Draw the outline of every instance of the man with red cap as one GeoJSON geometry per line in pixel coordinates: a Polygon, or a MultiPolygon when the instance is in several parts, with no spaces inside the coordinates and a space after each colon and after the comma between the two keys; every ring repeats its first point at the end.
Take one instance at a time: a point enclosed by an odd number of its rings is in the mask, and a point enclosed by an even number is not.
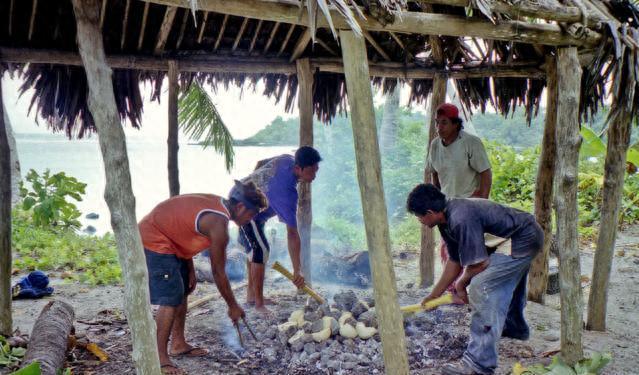
{"type": "MultiPolygon", "coordinates": [[[[436,127],[438,136],[431,142],[429,150],[426,169],[427,173],[431,173],[433,184],[443,192],[448,198],[483,198],[488,199],[492,182],[491,166],[483,144],[479,138],[463,131],[463,122],[459,115],[459,110],[454,104],[444,103],[436,109],[436,127]]],[[[442,261],[446,262],[448,258],[445,244],[442,240],[440,251],[442,261]]]]}

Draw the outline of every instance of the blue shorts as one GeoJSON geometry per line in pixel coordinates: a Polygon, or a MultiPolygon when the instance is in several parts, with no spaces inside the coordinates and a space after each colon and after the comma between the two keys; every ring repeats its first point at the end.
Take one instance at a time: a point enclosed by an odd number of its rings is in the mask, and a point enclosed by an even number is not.
{"type": "Polygon", "coordinates": [[[149,280],[150,300],[152,305],[171,306],[178,306],[183,303],[187,295],[188,289],[189,277],[188,262],[172,254],[161,254],[145,249],[145,254],[149,280]]]}

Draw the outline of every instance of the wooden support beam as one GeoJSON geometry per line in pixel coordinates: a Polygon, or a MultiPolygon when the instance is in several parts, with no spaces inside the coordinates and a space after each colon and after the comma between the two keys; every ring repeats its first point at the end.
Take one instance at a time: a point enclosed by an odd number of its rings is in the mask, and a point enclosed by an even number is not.
{"type": "Polygon", "coordinates": [[[100,15],[100,19],[99,24],[101,30],[103,28],[106,12],[107,0],[102,0],[100,15]]]}
{"type": "Polygon", "coordinates": [[[377,43],[369,32],[365,30],[362,30],[362,33],[365,38],[369,43],[380,55],[383,59],[387,61],[391,61],[391,59],[389,55],[385,52],[381,46],[377,43]]]}
{"type": "Polygon", "coordinates": [[[126,2],[122,26],[121,41],[121,49],[124,49],[124,45],[126,40],[126,36],[128,24],[128,21],[130,9],[131,0],[126,0],[126,2]]]}
{"type": "Polygon", "coordinates": [[[238,32],[232,47],[232,51],[236,50],[240,42],[247,25],[249,20],[248,18],[244,18],[244,19],[238,32]]]}
{"type": "Polygon", "coordinates": [[[297,25],[290,25],[287,33],[283,42],[280,47],[279,52],[278,50],[277,57],[278,57],[282,54],[288,44],[289,41],[296,26],[297,25]]]}
{"type": "Polygon", "coordinates": [[[386,373],[396,375],[409,375],[409,369],[402,315],[399,308],[396,282],[391,254],[387,212],[381,175],[381,162],[371,88],[369,78],[368,63],[364,39],[355,35],[353,31],[340,30],[339,34],[344,62],[345,77],[348,93],[348,99],[351,111],[351,120],[355,149],[358,179],[361,196],[374,289],[377,319],[378,319],[386,373]]]}
{"type": "Polygon", "coordinates": [[[311,40],[312,36],[309,28],[306,28],[300,36],[297,41],[294,48],[289,61],[292,62],[298,59],[302,54],[311,40]]]}
{"type": "Polygon", "coordinates": [[[576,47],[558,48],[557,59],[557,88],[558,92],[556,137],[557,143],[556,193],[555,198],[557,233],[557,242],[559,250],[559,269],[561,310],[561,354],[565,361],[572,366],[577,361],[583,358],[582,335],[582,327],[583,307],[581,287],[581,271],[579,254],[577,202],[579,149],[581,144],[581,137],[579,131],[579,105],[581,82],[581,74],[576,47]]]}
{"type": "Polygon", "coordinates": [[[259,20],[255,31],[249,47],[249,54],[253,51],[255,44],[259,35],[262,25],[264,21],[263,20],[259,20]]]}
{"type": "Polygon", "coordinates": [[[155,54],[159,54],[163,53],[172,27],[175,16],[178,8],[176,7],[166,7],[165,15],[158,34],[154,51],[155,54]]]}
{"type": "Polygon", "coordinates": [[[28,37],[29,42],[32,38],[33,33],[35,24],[35,19],[37,10],[38,0],[33,0],[32,3],[32,9],[29,26],[28,37]]]}
{"type": "Polygon", "coordinates": [[[188,20],[189,14],[189,10],[185,9],[183,15],[178,38],[176,42],[176,49],[179,50],[183,40],[185,30],[188,20]]]}
{"type": "MultiPolygon", "coordinates": [[[[313,86],[314,74],[309,59],[301,59],[296,61],[297,76],[298,82],[298,104],[300,123],[300,133],[299,146],[313,146],[313,86]]],[[[301,182],[298,187],[299,196],[297,211],[299,232],[301,244],[301,265],[302,273],[307,283],[311,283],[312,279],[311,240],[312,212],[312,204],[311,183],[307,183],[301,182]]]]}
{"type": "Polygon", "coordinates": [[[333,49],[329,46],[322,40],[316,35],[315,37],[316,43],[333,55],[338,57],[338,53],[333,49]]]}
{"type": "Polygon", "coordinates": [[[4,112],[4,108],[2,85],[2,81],[0,78],[0,335],[7,337],[13,335],[12,318],[11,272],[12,270],[12,249],[11,240],[12,226],[11,209],[12,195],[11,178],[12,174],[11,163],[11,154],[9,142],[8,128],[9,124],[4,121],[9,118],[4,112]]]}
{"type": "MultiPolygon", "coordinates": [[[[533,23],[522,21],[500,21],[497,25],[487,20],[475,19],[451,15],[404,11],[396,16],[395,22],[383,25],[372,17],[359,21],[362,28],[371,31],[378,31],[432,35],[465,36],[529,43],[552,45],[596,46],[602,39],[602,35],[589,29],[585,31],[585,35],[578,36],[565,32],[557,24],[533,23]]],[[[305,26],[309,27],[308,12],[300,12],[299,6],[256,0],[233,1],[229,0],[200,0],[201,9],[219,13],[305,26]]],[[[338,12],[333,10],[331,16],[336,29],[350,29],[349,25],[338,12]]],[[[189,7],[189,0],[143,0],[171,6],[189,7]]],[[[317,27],[328,28],[328,23],[324,17],[318,17],[317,22],[317,27]]]]}
{"type": "Polygon", "coordinates": [[[609,282],[619,220],[619,214],[623,193],[627,153],[632,129],[632,107],[636,96],[635,87],[634,51],[625,51],[624,56],[622,73],[615,76],[616,81],[612,86],[617,88],[613,101],[611,112],[617,114],[609,125],[607,133],[607,149],[604,168],[603,199],[601,209],[600,229],[598,235],[592,275],[592,283],[588,303],[588,318],[586,328],[590,330],[606,331],[606,315],[608,299],[609,282]],[[626,86],[621,82],[627,82],[626,86]]]}
{"type": "Polygon", "coordinates": [[[266,54],[268,51],[271,45],[275,35],[280,26],[280,22],[275,22],[275,23],[269,37],[262,53],[262,54],[266,54]]]}
{"type": "Polygon", "coordinates": [[[77,27],[77,41],[87,78],[88,90],[88,106],[96,126],[105,170],[106,183],[104,196],[111,214],[111,224],[115,237],[124,284],[124,306],[132,338],[133,349],[131,355],[138,374],[161,374],[156,336],[156,327],[151,312],[146,263],[135,213],[135,200],[132,189],[130,171],[124,132],[116,106],[111,69],[107,65],[103,43],[103,37],[99,27],[99,0],[72,0],[77,27]]]}
{"type": "Polygon", "coordinates": [[[204,16],[202,21],[199,26],[197,41],[198,44],[201,44],[206,26],[207,21],[209,16],[209,12],[204,12],[204,16]]]}
{"type": "MultiPolygon", "coordinates": [[[[545,74],[543,70],[536,66],[536,62],[527,62],[508,64],[487,65],[481,64],[469,64],[462,66],[455,66],[448,69],[440,68],[426,68],[411,64],[406,65],[399,63],[378,62],[369,65],[370,76],[405,79],[433,79],[436,74],[441,74],[453,79],[465,79],[470,78],[495,77],[543,78],[545,74]]],[[[266,74],[270,73],[285,74],[296,74],[296,66],[287,59],[268,58],[232,57],[211,56],[204,58],[200,55],[194,56],[182,55],[177,58],[171,58],[179,61],[181,72],[228,73],[266,74]]],[[[77,53],[48,50],[17,49],[0,47],[0,62],[13,63],[34,63],[78,66],[82,65],[80,57],[77,53]]],[[[168,58],[158,56],[140,55],[110,55],[106,58],[110,67],[122,69],[168,71],[168,58]]],[[[310,60],[313,68],[323,72],[344,73],[342,60],[338,58],[316,58],[310,60]]]]}
{"type": "Polygon", "coordinates": [[[145,30],[147,21],[150,3],[145,3],[140,31],[137,48],[138,51],[141,50],[143,43],[145,30]]]}
{"type": "Polygon", "coordinates": [[[545,123],[536,181],[535,198],[535,206],[534,210],[536,220],[544,231],[544,244],[542,250],[535,258],[531,264],[528,283],[528,299],[534,302],[544,304],[548,278],[548,259],[552,238],[552,210],[554,177],[557,152],[556,136],[557,116],[557,101],[558,97],[556,59],[549,55],[546,59],[546,106],[545,123]]]}
{"type": "Polygon", "coordinates": [[[179,133],[178,122],[178,98],[179,90],[178,77],[179,73],[177,60],[169,60],[168,80],[169,84],[168,101],[168,136],[167,140],[168,152],[168,176],[170,197],[175,196],[180,194],[180,187],[178,161],[178,153],[179,149],[178,138],[179,133]]]}
{"type": "Polygon", "coordinates": [[[216,50],[218,49],[224,33],[229,16],[230,15],[224,15],[223,21],[221,26],[217,37],[215,43],[214,47],[214,51],[218,51],[216,50]]]}

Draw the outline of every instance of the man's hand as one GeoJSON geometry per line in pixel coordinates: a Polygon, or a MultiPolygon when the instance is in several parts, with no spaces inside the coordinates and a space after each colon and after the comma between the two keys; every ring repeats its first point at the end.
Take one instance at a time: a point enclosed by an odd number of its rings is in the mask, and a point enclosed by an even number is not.
{"type": "Polygon", "coordinates": [[[235,323],[239,321],[239,319],[240,319],[245,316],[245,312],[244,311],[239,305],[236,304],[228,307],[228,315],[231,320],[235,323]]]}
{"type": "Polygon", "coordinates": [[[192,259],[189,267],[188,282],[187,289],[187,293],[185,294],[189,295],[196,289],[197,283],[196,275],[192,259]]]}
{"type": "Polygon", "coordinates": [[[424,306],[430,301],[434,299],[440,297],[437,295],[433,295],[432,293],[428,295],[422,300],[421,305],[424,306]]]}
{"type": "Polygon", "coordinates": [[[305,280],[304,278],[299,271],[294,271],[294,277],[293,282],[298,289],[301,289],[305,284],[305,280]]]}

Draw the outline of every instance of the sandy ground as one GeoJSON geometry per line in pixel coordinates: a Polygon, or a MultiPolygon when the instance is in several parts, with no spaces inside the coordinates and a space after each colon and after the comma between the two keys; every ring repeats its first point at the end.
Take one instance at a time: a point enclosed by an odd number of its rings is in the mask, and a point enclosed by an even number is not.
{"type": "MultiPolygon", "coordinates": [[[[584,331],[583,342],[586,353],[594,351],[612,352],[613,360],[603,374],[637,374],[639,362],[639,310],[636,305],[639,294],[639,225],[621,231],[617,240],[609,293],[607,332],[584,331]]],[[[135,373],[130,357],[130,334],[122,313],[123,291],[119,286],[97,287],[67,283],[53,278],[52,283],[55,288],[54,298],[62,299],[74,305],[76,316],[76,330],[107,351],[110,357],[108,362],[100,364],[89,354],[79,349],[74,350],[69,357],[69,366],[75,369],[74,373],[98,374],[121,373],[135,373]]],[[[365,372],[356,369],[335,371],[299,366],[292,362],[286,369],[277,364],[267,365],[251,358],[258,358],[249,353],[244,361],[237,359],[238,344],[234,329],[227,318],[225,304],[219,298],[190,311],[187,323],[187,334],[194,343],[211,349],[208,357],[177,359],[177,363],[192,374],[243,373],[375,373],[380,371],[371,367],[365,372]]],[[[514,362],[519,361],[525,364],[548,361],[544,353],[559,349],[560,326],[559,295],[547,296],[546,305],[528,303],[527,314],[532,333],[531,339],[525,342],[503,339],[500,343],[500,365],[496,374],[509,374],[514,362]]],[[[297,295],[290,283],[270,271],[266,289],[269,295],[277,297],[282,303],[275,309],[276,313],[270,320],[262,319],[248,308],[248,321],[267,328],[283,321],[291,310],[304,305],[305,297],[297,295]]],[[[416,303],[426,292],[415,287],[418,258],[416,254],[398,252],[394,259],[401,305],[416,303]]],[[[41,309],[51,298],[37,300],[14,301],[14,327],[25,333],[29,332],[41,309]]],[[[582,247],[581,274],[590,279],[592,269],[594,250],[592,245],[582,247]]],[[[466,317],[449,326],[438,326],[450,331],[453,336],[467,334],[466,317]]],[[[200,284],[192,300],[216,292],[214,284],[200,284]]],[[[416,367],[411,373],[422,374],[437,374],[438,362],[430,364],[430,368],[416,367]]],[[[331,297],[340,287],[333,285],[319,285],[318,289],[327,297],[331,297]]],[[[448,307],[443,310],[444,314],[462,312],[467,315],[467,307],[448,307]]],[[[244,300],[245,289],[238,282],[236,294],[240,301],[244,300]]],[[[589,283],[583,289],[585,307],[589,291],[589,283]]],[[[358,295],[371,296],[371,290],[357,290],[358,295]]],[[[8,373],[7,369],[0,368],[0,373],[8,373]]]]}

